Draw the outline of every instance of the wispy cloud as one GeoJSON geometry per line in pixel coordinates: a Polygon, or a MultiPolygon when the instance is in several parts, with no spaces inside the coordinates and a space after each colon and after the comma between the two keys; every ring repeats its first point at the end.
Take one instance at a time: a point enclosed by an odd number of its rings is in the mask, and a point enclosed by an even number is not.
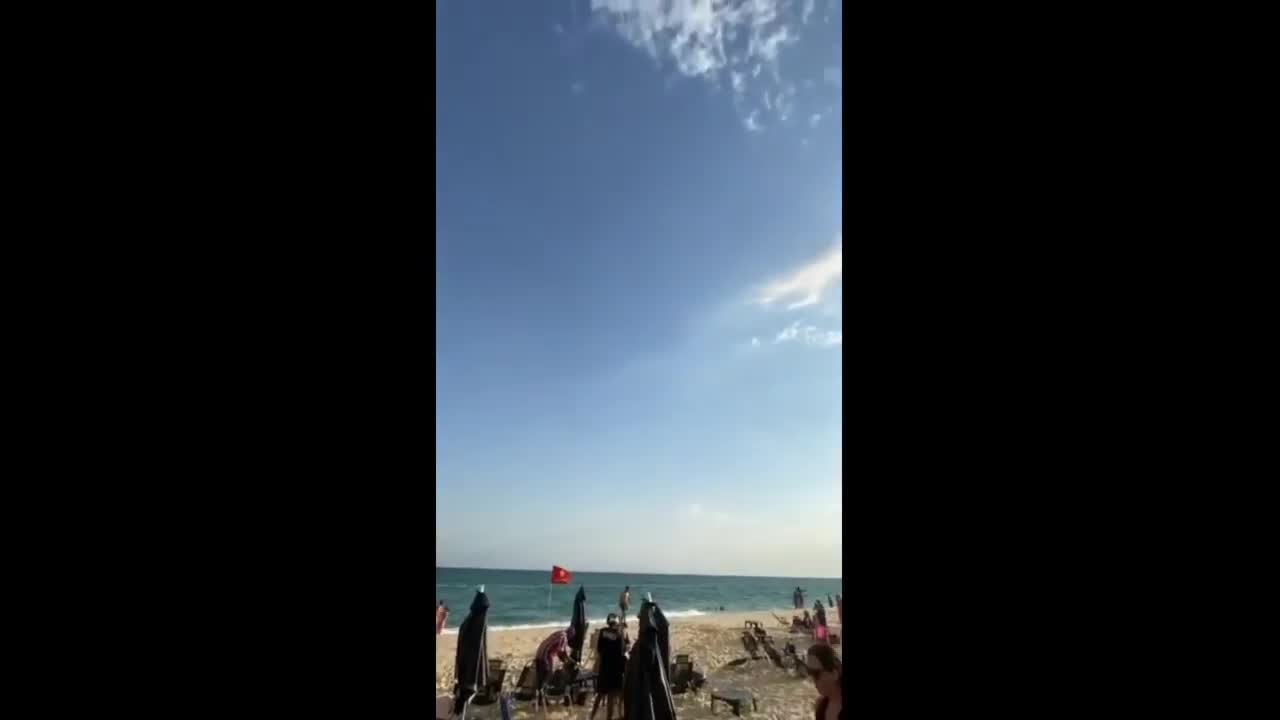
{"type": "Polygon", "coordinates": [[[754,132],[760,131],[763,127],[756,119],[759,113],[759,110],[753,110],[743,121],[747,130],[754,132]]]}
{"type": "MultiPolygon", "coordinates": [[[[804,24],[813,10],[813,0],[807,0],[798,19],[793,3],[782,0],[591,0],[592,11],[626,40],[660,62],[672,62],[683,76],[703,79],[717,85],[726,78],[733,90],[735,105],[749,130],[756,131],[762,127],[758,116],[749,122],[760,94],[751,92],[750,85],[760,83],[761,69],[768,68],[775,85],[786,89],[777,67],[782,49],[798,42],[800,37],[797,27],[804,24]],[[786,9],[792,10],[789,18],[783,14],[786,9]]],[[[790,115],[790,104],[780,105],[775,94],[771,102],[779,119],[784,120],[790,115]]]]}
{"type": "Polygon", "coordinates": [[[824,331],[812,325],[801,326],[800,321],[796,322],[779,332],[774,342],[776,344],[787,342],[797,342],[807,345],[822,347],[832,347],[842,345],[842,330],[832,330],[824,331]]]}
{"type": "Polygon", "coordinates": [[[813,114],[810,118],[809,123],[811,128],[816,128],[819,123],[820,123],[822,116],[821,114],[813,114]]]}
{"type": "Polygon", "coordinates": [[[756,297],[756,303],[767,306],[790,299],[787,309],[792,310],[816,304],[820,301],[824,290],[840,282],[842,275],[842,241],[838,240],[833,248],[815,260],[801,267],[765,284],[759,291],[756,297]]]}
{"type": "Polygon", "coordinates": [[[572,93],[576,95],[581,95],[585,90],[585,85],[581,81],[577,81],[571,84],[571,89],[572,93]]]}
{"type": "Polygon", "coordinates": [[[751,340],[751,345],[754,347],[758,347],[760,346],[760,342],[758,338],[759,337],[753,337],[751,340]]]}

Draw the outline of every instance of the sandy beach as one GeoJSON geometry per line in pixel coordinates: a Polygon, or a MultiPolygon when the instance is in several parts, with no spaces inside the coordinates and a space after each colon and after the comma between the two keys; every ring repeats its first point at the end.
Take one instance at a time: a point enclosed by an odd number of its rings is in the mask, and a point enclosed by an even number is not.
{"type": "MultiPolygon", "coordinates": [[[[734,667],[725,667],[730,661],[748,656],[739,637],[745,620],[761,622],[780,650],[789,639],[806,646],[810,641],[803,635],[792,636],[768,611],[740,613],[711,613],[699,616],[670,618],[672,660],[678,654],[691,654],[695,670],[707,676],[707,683],[700,691],[674,696],[678,718],[733,717],[728,708],[718,702],[715,716],[710,711],[710,690],[731,687],[750,689],[755,694],[759,707],[753,716],[783,720],[806,720],[812,718],[816,693],[811,680],[781,670],[767,660],[753,661],[734,667]]],[[[522,666],[530,660],[538,644],[553,631],[548,628],[524,630],[488,631],[488,658],[505,660],[508,668],[503,690],[512,692],[522,666]]],[[[448,695],[453,689],[457,634],[436,637],[436,696],[448,695]]],[[[548,720],[587,720],[593,695],[585,707],[566,708],[558,705],[548,711],[548,720]]],[[[467,716],[488,720],[499,717],[498,707],[475,707],[467,716]]],[[[527,703],[517,702],[515,717],[520,718],[540,717],[542,713],[531,713],[527,703]]],[[[843,640],[835,649],[842,657],[844,633],[840,624],[831,624],[831,630],[843,640]]],[[[781,617],[790,618],[795,611],[789,608],[771,611],[781,617]]],[[[631,638],[636,639],[636,622],[633,616],[629,621],[631,638]]],[[[606,718],[603,704],[597,715],[597,720],[606,718]]],[[[827,619],[834,622],[837,616],[832,610],[827,619]]],[[[584,657],[591,658],[584,647],[584,657]]],[[[599,627],[593,624],[590,633],[599,627]]]]}

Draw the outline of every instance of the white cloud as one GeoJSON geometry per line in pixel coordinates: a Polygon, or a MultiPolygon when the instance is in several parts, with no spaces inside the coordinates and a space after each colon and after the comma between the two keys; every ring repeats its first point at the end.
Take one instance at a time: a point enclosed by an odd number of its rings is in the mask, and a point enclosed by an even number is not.
{"type": "Polygon", "coordinates": [[[827,288],[839,282],[842,276],[842,241],[838,240],[836,246],[815,260],[764,285],[757,294],[756,302],[769,307],[776,302],[793,299],[786,309],[792,310],[818,303],[827,288]]]}
{"type": "Polygon", "coordinates": [[[755,118],[759,115],[758,110],[753,110],[744,120],[744,125],[749,131],[756,132],[760,131],[763,126],[758,123],[755,118]]]}
{"type": "Polygon", "coordinates": [[[815,7],[815,0],[805,0],[802,16],[802,23],[807,24],[810,16],[813,12],[815,7]]]}
{"type": "Polygon", "coordinates": [[[753,337],[751,340],[751,345],[754,347],[758,347],[760,346],[760,342],[758,338],[759,337],[753,337]]]}
{"type": "MultiPolygon", "coordinates": [[[[591,0],[591,9],[596,16],[634,46],[643,50],[660,63],[671,62],[683,76],[701,78],[717,85],[723,73],[727,72],[734,91],[734,103],[743,117],[749,116],[753,109],[747,99],[759,97],[759,93],[751,93],[746,72],[750,69],[750,82],[757,82],[762,68],[768,65],[778,85],[782,85],[778,70],[778,60],[783,49],[800,41],[796,25],[804,23],[813,11],[813,1],[807,2],[799,19],[793,9],[789,18],[783,17],[783,9],[793,4],[785,0],[591,0]]],[[[779,113],[785,118],[791,109],[779,107],[779,113]]],[[[757,123],[744,121],[750,131],[757,123]]]]}
{"type": "Polygon", "coordinates": [[[807,345],[821,347],[831,347],[842,345],[842,330],[823,331],[812,325],[801,326],[799,320],[779,332],[774,342],[776,344],[787,342],[797,342],[807,345]]]}
{"type": "Polygon", "coordinates": [[[821,114],[813,114],[810,118],[809,123],[811,127],[815,127],[820,123],[822,116],[821,114]]]}

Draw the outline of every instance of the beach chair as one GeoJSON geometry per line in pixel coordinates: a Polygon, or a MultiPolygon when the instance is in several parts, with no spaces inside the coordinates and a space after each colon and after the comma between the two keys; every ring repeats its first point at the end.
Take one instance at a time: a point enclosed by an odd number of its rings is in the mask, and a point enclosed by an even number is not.
{"type": "Polygon", "coordinates": [[[555,670],[542,690],[545,698],[563,703],[567,705],[570,703],[570,690],[573,677],[568,669],[562,667],[555,670]]]}
{"type": "Polygon", "coordinates": [[[760,660],[762,657],[759,652],[759,644],[754,635],[749,631],[743,631],[741,638],[744,648],[749,654],[751,660],[760,660]]]}
{"type": "Polygon", "coordinates": [[[670,674],[671,680],[671,690],[673,694],[682,694],[689,690],[697,691],[705,682],[705,677],[694,671],[692,659],[686,654],[677,655],[670,674]]]}
{"type": "Polygon", "coordinates": [[[539,689],[536,683],[536,671],[533,663],[528,663],[523,668],[516,685],[516,689],[513,697],[519,701],[529,701],[535,699],[539,689]]]}
{"type": "Polygon", "coordinates": [[[790,659],[792,663],[789,669],[802,678],[807,676],[807,668],[804,655],[793,642],[788,642],[784,648],[783,653],[784,657],[790,659]]]}
{"type": "Polygon", "coordinates": [[[765,653],[777,668],[786,670],[786,667],[782,656],[770,640],[766,638],[761,642],[765,653]]]}
{"type": "Polygon", "coordinates": [[[479,690],[470,703],[476,705],[487,706],[496,702],[500,698],[506,671],[506,665],[503,660],[489,660],[489,683],[479,690]]]}

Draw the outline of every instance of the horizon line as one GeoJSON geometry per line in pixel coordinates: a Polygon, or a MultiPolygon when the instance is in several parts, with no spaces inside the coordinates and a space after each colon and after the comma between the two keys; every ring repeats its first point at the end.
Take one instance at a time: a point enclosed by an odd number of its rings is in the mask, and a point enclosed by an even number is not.
{"type": "MultiPolygon", "coordinates": [[[[584,570],[576,570],[565,568],[572,573],[631,575],[645,575],[671,577],[691,576],[710,577],[735,577],[755,579],[786,579],[843,580],[842,576],[766,576],[750,575],[702,573],[674,573],[584,570]]],[[[505,568],[483,567],[457,567],[436,565],[436,569],[459,570],[540,572],[551,572],[551,568],[505,568]]]]}

